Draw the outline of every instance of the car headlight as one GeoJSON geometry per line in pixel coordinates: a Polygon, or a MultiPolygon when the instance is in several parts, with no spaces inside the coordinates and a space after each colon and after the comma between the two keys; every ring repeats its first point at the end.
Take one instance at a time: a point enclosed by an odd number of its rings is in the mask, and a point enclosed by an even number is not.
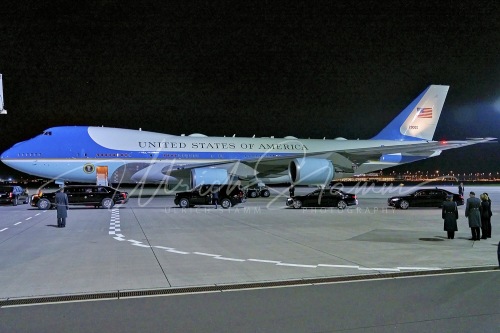
{"type": "Polygon", "coordinates": [[[401,199],[397,198],[393,198],[393,199],[390,200],[392,201],[398,201],[401,199]]]}

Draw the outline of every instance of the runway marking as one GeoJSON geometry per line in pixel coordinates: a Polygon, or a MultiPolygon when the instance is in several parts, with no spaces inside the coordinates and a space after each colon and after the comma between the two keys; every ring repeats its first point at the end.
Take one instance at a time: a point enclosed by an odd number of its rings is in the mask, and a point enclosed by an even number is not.
{"type": "Polygon", "coordinates": [[[18,225],[22,223],[23,222],[18,222],[13,225],[18,225]]]}
{"type": "Polygon", "coordinates": [[[29,220],[33,218],[31,217],[29,217],[24,220],[29,220]]]}
{"type": "Polygon", "coordinates": [[[204,256],[219,257],[221,256],[219,255],[206,253],[198,252],[193,252],[193,254],[201,255],[204,256]]]}
{"type": "Polygon", "coordinates": [[[4,228],[0,230],[0,232],[2,232],[8,229],[9,228],[4,228]]]}
{"type": "Polygon", "coordinates": [[[224,257],[218,256],[219,257],[215,257],[214,259],[225,260],[229,261],[242,262],[247,261],[243,259],[231,258],[224,257]]]}
{"type": "Polygon", "coordinates": [[[294,267],[301,268],[321,268],[354,269],[360,271],[375,271],[382,272],[387,271],[392,272],[424,270],[441,270],[441,268],[433,267],[407,267],[385,268],[376,268],[364,267],[356,265],[315,264],[311,264],[289,263],[280,261],[254,258],[247,259],[223,257],[222,255],[200,252],[193,252],[181,251],[174,248],[162,246],[152,246],[143,244],[143,242],[131,239],[126,239],[124,235],[115,233],[117,231],[121,231],[120,220],[120,210],[114,207],[111,212],[110,224],[108,234],[114,236],[113,239],[120,241],[126,241],[137,247],[150,248],[156,248],[171,253],[186,255],[190,254],[195,255],[202,256],[213,259],[237,262],[254,262],[268,264],[272,264],[276,266],[294,267]]]}

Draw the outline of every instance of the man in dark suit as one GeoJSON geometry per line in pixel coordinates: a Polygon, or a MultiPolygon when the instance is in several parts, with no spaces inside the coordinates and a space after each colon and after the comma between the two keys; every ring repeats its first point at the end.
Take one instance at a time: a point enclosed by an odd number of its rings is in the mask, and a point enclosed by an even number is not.
{"type": "Polygon", "coordinates": [[[68,207],[68,197],[66,193],[64,193],[64,188],[61,188],[55,196],[55,203],[57,210],[57,225],[60,229],[61,228],[65,227],[66,223],[67,213],[68,207]]]}
{"type": "Polygon", "coordinates": [[[467,217],[469,222],[469,226],[471,229],[472,237],[470,240],[480,241],[480,236],[481,218],[480,213],[481,201],[475,197],[475,193],[471,191],[469,195],[470,197],[467,199],[466,204],[465,217],[467,217]]]}
{"type": "Polygon", "coordinates": [[[464,187],[463,183],[460,183],[458,187],[458,189],[459,195],[463,196],[464,194],[464,187]]]}

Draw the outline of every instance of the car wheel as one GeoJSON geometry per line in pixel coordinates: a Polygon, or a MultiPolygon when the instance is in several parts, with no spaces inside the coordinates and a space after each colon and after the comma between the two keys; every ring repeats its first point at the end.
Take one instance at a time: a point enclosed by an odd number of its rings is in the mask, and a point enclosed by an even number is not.
{"type": "Polygon", "coordinates": [[[302,207],[302,202],[299,200],[294,200],[293,205],[294,208],[299,209],[302,207]]]}
{"type": "Polygon", "coordinates": [[[18,197],[16,196],[14,196],[13,201],[13,206],[17,206],[18,204],[18,197]]]}
{"type": "Polygon", "coordinates": [[[186,198],[182,198],[179,202],[179,206],[182,208],[189,208],[190,206],[189,200],[186,198]]]}
{"type": "Polygon", "coordinates": [[[257,196],[257,192],[255,191],[250,191],[249,196],[249,197],[254,198],[258,197],[257,196]]]}
{"type": "Polygon", "coordinates": [[[268,190],[264,190],[261,192],[261,196],[264,197],[269,197],[270,195],[270,191],[268,190]]]}
{"type": "Polygon", "coordinates": [[[401,209],[405,210],[409,208],[409,204],[408,201],[404,200],[402,200],[399,205],[401,209]]]}
{"type": "Polygon", "coordinates": [[[344,200],[340,200],[337,204],[338,209],[345,209],[347,206],[346,202],[344,200]]]}
{"type": "Polygon", "coordinates": [[[37,207],[41,210],[51,209],[50,208],[51,204],[49,200],[45,199],[40,199],[37,204],[37,207]]]}
{"type": "Polygon", "coordinates": [[[222,208],[226,209],[230,208],[232,204],[231,205],[231,200],[227,198],[223,198],[221,202],[221,204],[222,208]]]}
{"type": "Polygon", "coordinates": [[[114,203],[112,199],[110,198],[104,198],[101,203],[101,207],[103,208],[110,209],[114,206],[114,203]]]}

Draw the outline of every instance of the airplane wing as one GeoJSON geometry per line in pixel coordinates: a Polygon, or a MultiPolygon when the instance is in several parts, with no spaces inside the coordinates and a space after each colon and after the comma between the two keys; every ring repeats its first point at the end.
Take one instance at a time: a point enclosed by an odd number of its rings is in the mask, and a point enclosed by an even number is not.
{"type": "Polygon", "coordinates": [[[497,138],[474,138],[469,140],[439,141],[430,141],[422,143],[387,146],[382,145],[378,147],[352,149],[348,149],[335,152],[348,156],[357,156],[371,158],[388,154],[395,154],[397,153],[414,155],[425,154],[435,151],[440,151],[458,148],[485,142],[491,142],[497,138]]]}
{"type": "MultiPolygon", "coordinates": [[[[339,165],[337,158],[342,158],[346,159],[342,165],[361,164],[373,159],[380,159],[383,155],[392,154],[399,154],[413,156],[430,156],[435,153],[445,150],[458,148],[485,142],[492,142],[497,138],[473,138],[471,139],[458,141],[431,141],[420,143],[393,145],[389,146],[383,145],[376,147],[358,148],[318,152],[313,154],[307,154],[307,157],[325,158],[332,160],[334,165],[339,165]]],[[[289,162],[294,159],[304,157],[303,153],[284,157],[274,157],[262,158],[258,160],[240,161],[256,170],[261,177],[281,174],[287,170],[289,162]]]]}
{"type": "MultiPolygon", "coordinates": [[[[307,154],[308,157],[330,159],[336,167],[346,169],[351,169],[353,164],[359,165],[372,160],[379,160],[383,155],[392,154],[399,154],[411,156],[424,156],[428,157],[437,152],[487,142],[492,142],[496,138],[473,138],[468,140],[456,141],[432,141],[413,143],[407,143],[395,145],[384,145],[360,148],[322,151],[311,154],[307,154]]],[[[271,152],[268,156],[264,156],[258,159],[236,160],[224,160],[202,164],[192,164],[181,161],[173,164],[156,163],[138,172],[134,177],[141,178],[145,174],[175,176],[173,177],[185,176],[193,168],[215,167],[227,169],[230,174],[239,175],[245,178],[250,178],[256,176],[270,178],[282,176],[287,173],[289,162],[297,158],[306,157],[304,154],[289,154],[286,156],[272,156],[271,152]]]]}

